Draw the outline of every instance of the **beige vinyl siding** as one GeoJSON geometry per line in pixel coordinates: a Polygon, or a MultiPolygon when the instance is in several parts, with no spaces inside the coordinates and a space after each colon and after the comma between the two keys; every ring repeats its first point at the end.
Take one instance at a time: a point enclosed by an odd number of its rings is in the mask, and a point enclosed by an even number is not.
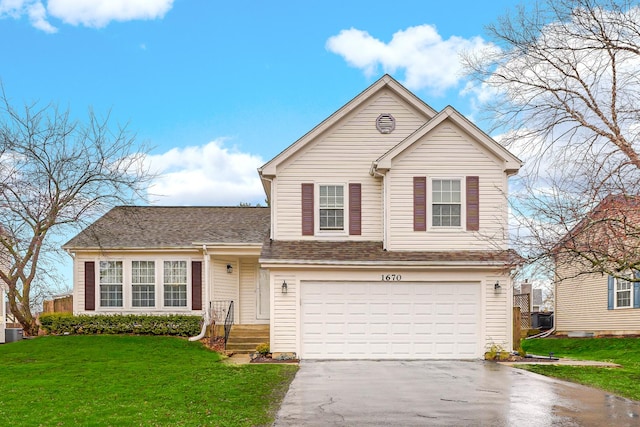
{"type": "Polygon", "coordinates": [[[494,345],[498,345],[506,349],[512,349],[512,319],[511,315],[512,295],[509,289],[513,288],[510,278],[496,271],[475,272],[463,267],[435,271],[431,270],[402,270],[394,266],[377,269],[362,268],[336,269],[329,270],[312,268],[293,271],[278,270],[270,266],[272,300],[271,317],[272,321],[271,336],[271,348],[273,352],[299,352],[300,310],[301,303],[299,292],[300,283],[329,281],[336,282],[380,282],[381,272],[393,272],[402,276],[402,282],[449,283],[469,282],[482,284],[480,298],[480,326],[480,351],[484,352],[494,345]],[[288,283],[288,294],[282,294],[280,290],[283,279],[288,283]],[[498,280],[502,287],[498,293],[494,289],[494,284],[498,280]]]}
{"type": "Polygon", "coordinates": [[[506,350],[511,350],[513,345],[512,340],[512,316],[511,309],[512,293],[509,291],[512,287],[508,278],[496,276],[486,277],[484,282],[485,306],[485,350],[488,350],[494,344],[502,347],[506,350]],[[497,293],[494,287],[497,280],[501,283],[501,288],[497,293]]]}
{"type": "Polygon", "coordinates": [[[240,259],[240,275],[239,292],[240,296],[239,300],[240,322],[242,324],[248,324],[265,323],[263,322],[258,322],[256,318],[257,301],[256,300],[257,296],[258,272],[258,265],[257,258],[253,259],[240,259]]]}
{"type": "Polygon", "coordinates": [[[420,250],[433,251],[456,250],[493,250],[506,248],[506,220],[507,216],[505,192],[506,188],[505,177],[501,162],[472,139],[451,121],[445,121],[403,153],[394,161],[393,166],[387,175],[389,189],[387,206],[390,211],[389,219],[388,250],[420,250]],[[430,228],[432,217],[430,207],[432,198],[430,180],[433,178],[460,178],[462,183],[462,230],[443,231],[430,228]],[[480,209],[480,229],[477,233],[464,231],[465,222],[464,185],[466,176],[479,176],[480,209]],[[427,231],[413,231],[413,178],[417,176],[425,176],[427,180],[427,231]]]}
{"type": "Polygon", "coordinates": [[[270,316],[272,320],[270,331],[270,344],[272,352],[285,353],[298,352],[298,329],[299,315],[298,311],[299,305],[298,284],[295,275],[287,274],[273,274],[272,272],[271,277],[270,290],[272,297],[271,311],[270,316]],[[281,289],[282,281],[286,281],[288,288],[287,294],[282,294],[281,289]]]}
{"type": "Polygon", "coordinates": [[[240,307],[239,294],[239,267],[237,258],[216,259],[211,263],[213,279],[213,300],[229,300],[234,301],[234,323],[239,323],[239,312],[242,311],[236,307],[240,307]],[[227,273],[227,265],[230,264],[233,268],[233,273],[227,273]]]}
{"type": "MultiPolygon", "coordinates": [[[[80,252],[75,254],[73,270],[73,306],[74,314],[144,314],[155,315],[178,314],[189,314],[198,315],[203,314],[201,310],[191,310],[192,293],[191,278],[191,261],[204,261],[202,255],[195,251],[191,252],[169,251],[142,251],[136,252],[114,251],[112,252],[80,252]],[[106,260],[123,261],[124,276],[123,291],[124,307],[100,308],[100,295],[99,280],[96,278],[96,309],[87,311],[85,307],[84,278],[85,262],[95,262],[96,273],[99,273],[100,261],[106,260]],[[162,277],[163,261],[187,261],[187,307],[163,307],[163,284],[162,277]],[[155,307],[131,307],[132,296],[131,285],[131,261],[154,261],[156,270],[155,295],[155,307]]],[[[203,277],[202,297],[204,307],[204,292],[205,282],[203,277]]]]}
{"type": "Polygon", "coordinates": [[[640,309],[624,308],[608,310],[608,291],[607,286],[608,276],[599,273],[585,274],[574,277],[581,270],[577,261],[574,265],[563,265],[558,272],[561,277],[570,277],[556,283],[556,307],[554,315],[557,331],[561,333],[576,332],[593,332],[597,334],[640,334],[640,309]]]}
{"type": "Polygon", "coordinates": [[[85,308],[85,291],[84,284],[85,262],[88,261],[94,261],[94,259],[82,258],[75,256],[73,268],[73,280],[74,284],[73,297],[73,313],[76,315],[86,313],[85,308]]]}
{"type": "MultiPolygon", "coordinates": [[[[385,90],[340,121],[290,160],[279,166],[276,180],[274,224],[275,233],[274,238],[281,240],[293,240],[302,239],[301,230],[301,183],[330,184],[345,184],[345,205],[348,200],[347,186],[350,182],[362,184],[362,234],[358,236],[348,236],[348,228],[340,238],[345,238],[361,240],[382,240],[382,199],[381,180],[372,177],[369,173],[371,163],[425,123],[426,119],[423,115],[402,101],[390,91],[385,90]],[[396,120],[396,128],[391,134],[381,134],[376,128],[375,123],[378,116],[383,113],[391,113],[396,120]]],[[[303,237],[310,239],[322,238],[322,235],[303,237]]],[[[335,240],[337,235],[333,234],[328,238],[335,240]]],[[[317,203],[315,215],[317,221],[317,203]]]]}

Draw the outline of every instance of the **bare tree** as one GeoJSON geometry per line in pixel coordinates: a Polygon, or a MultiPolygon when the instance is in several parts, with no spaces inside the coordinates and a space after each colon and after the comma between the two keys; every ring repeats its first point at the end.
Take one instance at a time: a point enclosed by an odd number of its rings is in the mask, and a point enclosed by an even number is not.
{"type": "Polygon", "coordinates": [[[68,110],[62,111],[52,104],[40,107],[37,103],[14,109],[3,90],[0,99],[0,220],[1,280],[9,286],[8,295],[10,310],[29,336],[37,334],[38,328],[33,314],[32,297],[41,291],[41,287],[47,276],[46,266],[50,266],[60,243],[60,235],[85,226],[89,220],[113,205],[130,203],[134,200],[144,199],[144,190],[150,177],[143,165],[144,150],[136,150],[134,139],[125,128],[109,129],[109,117],[100,119],[90,110],[85,123],[72,119],[68,110]]]}
{"type": "MultiPolygon", "coordinates": [[[[487,29],[495,47],[478,55],[468,55],[464,58],[469,74],[475,78],[473,89],[490,100],[482,107],[494,124],[493,131],[503,131],[503,141],[528,161],[517,188],[512,209],[519,225],[516,245],[533,259],[548,259],[557,253],[557,243],[569,234],[574,242],[582,235],[591,245],[575,244],[570,251],[595,271],[619,273],[622,268],[640,268],[640,253],[633,251],[635,259],[621,256],[611,241],[593,241],[594,228],[583,223],[590,218],[601,227],[610,228],[605,222],[620,223],[628,213],[624,209],[612,217],[588,216],[612,195],[638,195],[640,189],[640,9],[634,0],[541,0],[506,15],[487,29]],[[596,250],[595,244],[609,245],[611,251],[596,250]]],[[[627,230],[629,235],[616,234],[620,244],[638,230],[627,230]]]]}

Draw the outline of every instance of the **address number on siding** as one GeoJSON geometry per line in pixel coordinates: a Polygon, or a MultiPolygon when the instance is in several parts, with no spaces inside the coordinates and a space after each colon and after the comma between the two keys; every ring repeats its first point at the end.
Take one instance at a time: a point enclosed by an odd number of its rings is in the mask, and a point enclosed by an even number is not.
{"type": "Polygon", "coordinates": [[[382,274],[381,277],[381,281],[401,281],[402,279],[401,275],[399,274],[382,274]]]}

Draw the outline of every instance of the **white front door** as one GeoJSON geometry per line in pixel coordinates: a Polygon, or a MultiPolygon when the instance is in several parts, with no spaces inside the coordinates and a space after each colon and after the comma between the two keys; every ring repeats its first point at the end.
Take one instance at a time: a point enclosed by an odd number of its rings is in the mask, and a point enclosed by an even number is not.
{"type": "Polygon", "coordinates": [[[257,291],[257,299],[256,297],[257,305],[257,319],[264,320],[269,319],[270,309],[270,304],[269,287],[270,277],[269,270],[263,269],[259,269],[257,291]]]}
{"type": "Polygon", "coordinates": [[[312,359],[468,359],[480,357],[480,285],[476,283],[354,283],[317,282],[302,284],[301,357],[312,359]]]}

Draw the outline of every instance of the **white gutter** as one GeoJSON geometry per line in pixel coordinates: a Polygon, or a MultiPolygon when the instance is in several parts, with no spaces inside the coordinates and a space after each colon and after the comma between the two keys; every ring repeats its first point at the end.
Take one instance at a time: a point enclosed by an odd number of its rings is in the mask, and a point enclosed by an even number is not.
{"type": "Polygon", "coordinates": [[[208,307],[210,303],[209,294],[209,256],[206,244],[203,244],[202,247],[204,258],[204,282],[205,290],[203,324],[202,330],[198,335],[193,337],[189,337],[188,341],[198,341],[205,337],[207,328],[210,322],[210,311],[208,307]]]}

